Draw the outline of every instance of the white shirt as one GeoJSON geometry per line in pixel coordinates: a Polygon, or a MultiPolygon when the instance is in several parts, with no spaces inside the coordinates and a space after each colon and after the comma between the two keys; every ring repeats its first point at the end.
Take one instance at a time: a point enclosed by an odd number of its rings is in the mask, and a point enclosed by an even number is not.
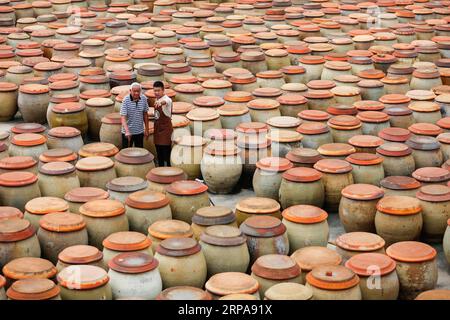
{"type": "MultiPolygon", "coordinates": [[[[156,101],[160,102],[165,101],[166,103],[166,104],[162,106],[162,110],[167,117],[171,118],[172,112],[172,100],[166,95],[165,95],[156,101]]],[[[154,116],[155,120],[159,119],[159,111],[157,110],[154,111],[154,116]]]]}

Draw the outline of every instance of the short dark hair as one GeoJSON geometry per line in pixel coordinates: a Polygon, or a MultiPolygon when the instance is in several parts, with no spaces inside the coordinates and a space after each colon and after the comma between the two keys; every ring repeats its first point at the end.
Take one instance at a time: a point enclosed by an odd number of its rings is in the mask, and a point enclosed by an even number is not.
{"type": "Polygon", "coordinates": [[[164,89],[164,85],[162,81],[155,81],[153,84],[153,88],[160,88],[164,89]]]}

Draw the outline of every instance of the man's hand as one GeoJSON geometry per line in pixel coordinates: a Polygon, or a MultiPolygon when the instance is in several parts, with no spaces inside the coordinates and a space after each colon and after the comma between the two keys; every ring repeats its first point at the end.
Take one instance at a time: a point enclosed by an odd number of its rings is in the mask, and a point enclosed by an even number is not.
{"type": "Polygon", "coordinates": [[[146,128],[144,132],[144,135],[147,140],[149,136],[149,130],[146,128]]]}

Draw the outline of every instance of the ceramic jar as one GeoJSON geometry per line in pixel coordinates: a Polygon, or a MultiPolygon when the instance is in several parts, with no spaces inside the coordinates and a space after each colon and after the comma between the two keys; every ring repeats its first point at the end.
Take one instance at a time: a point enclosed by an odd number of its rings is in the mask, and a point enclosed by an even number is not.
{"type": "Polygon", "coordinates": [[[430,123],[434,124],[439,121],[442,117],[441,112],[441,108],[439,104],[435,102],[427,101],[414,101],[407,107],[413,111],[413,116],[416,123],[430,123]]]}
{"type": "Polygon", "coordinates": [[[186,175],[182,169],[174,167],[158,167],[150,170],[146,176],[146,178],[148,181],[148,189],[154,191],[166,193],[165,188],[175,181],[184,180],[186,179],[186,175]]]}
{"type": "Polygon", "coordinates": [[[49,149],[60,148],[67,148],[77,153],[84,143],[82,138],[81,133],[78,129],[70,127],[57,127],[52,129],[48,131],[48,136],[47,145],[49,149]]]}
{"type": "Polygon", "coordinates": [[[144,179],[137,177],[131,176],[127,176],[123,177],[116,178],[107,183],[106,187],[107,187],[109,195],[110,195],[110,199],[114,200],[118,200],[124,204],[129,195],[135,192],[144,190],[148,187],[148,183],[144,179]]]}
{"type": "Polygon", "coordinates": [[[218,108],[218,112],[220,116],[221,127],[225,129],[234,129],[241,123],[250,122],[251,118],[247,107],[236,104],[227,104],[218,108]]]}
{"type": "Polygon", "coordinates": [[[324,68],[325,60],[324,58],[320,56],[316,56],[308,55],[309,56],[305,56],[298,58],[299,66],[301,66],[305,69],[306,73],[305,82],[306,83],[312,80],[316,80],[320,79],[322,73],[324,68]]]}
{"type": "Polygon", "coordinates": [[[329,212],[334,212],[338,211],[342,191],[345,187],[354,183],[352,172],[352,168],[350,164],[346,161],[337,159],[324,159],[317,162],[314,166],[315,169],[322,173],[322,180],[324,185],[325,191],[325,200],[324,204],[329,210],[329,212]]]}
{"type": "Polygon", "coordinates": [[[271,216],[276,217],[281,219],[280,204],[275,200],[269,198],[259,197],[249,197],[241,200],[237,202],[235,209],[237,220],[239,226],[246,220],[250,217],[257,216],[271,216]]]}
{"type": "Polygon", "coordinates": [[[122,146],[121,135],[121,117],[119,113],[112,113],[108,114],[101,119],[102,125],[101,123],[99,134],[99,138],[101,142],[110,143],[114,145],[119,148],[122,146]]]}
{"type": "Polygon", "coordinates": [[[349,144],[355,148],[356,152],[361,153],[368,153],[375,154],[377,148],[384,144],[384,141],[380,138],[375,136],[367,135],[356,135],[348,140],[348,144],[349,144]]]}
{"type": "Polygon", "coordinates": [[[1,206],[0,209],[0,221],[3,221],[17,218],[19,219],[23,219],[23,214],[19,209],[12,207],[5,206],[1,206]]]}
{"type": "Polygon", "coordinates": [[[188,175],[188,179],[192,179],[200,177],[201,173],[200,165],[203,154],[203,148],[206,143],[206,140],[200,136],[184,136],[175,140],[175,144],[171,151],[171,166],[180,168],[188,175]]]}
{"type": "Polygon", "coordinates": [[[269,157],[258,160],[256,164],[257,168],[253,176],[252,184],[254,189],[256,197],[264,197],[273,199],[278,201],[278,191],[280,187],[283,172],[293,167],[293,164],[288,160],[284,158],[274,157],[269,157]]]}
{"type": "Polygon", "coordinates": [[[376,150],[377,154],[383,157],[383,161],[382,163],[385,175],[386,176],[409,176],[414,172],[416,167],[414,158],[412,155],[412,150],[407,145],[402,143],[389,142],[379,146],[376,150]]]}
{"type": "Polygon", "coordinates": [[[421,234],[423,222],[422,211],[419,200],[411,197],[403,196],[386,196],[377,203],[377,212],[375,216],[375,224],[376,232],[386,241],[387,245],[397,242],[417,239],[421,234]]]}
{"type": "Polygon", "coordinates": [[[415,197],[422,184],[415,179],[407,176],[388,176],[380,182],[381,187],[385,194],[390,196],[393,195],[415,197]]]}
{"type": "Polygon", "coordinates": [[[152,247],[152,241],[144,234],[138,232],[130,231],[123,231],[119,232],[113,233],[103,240],[103,260],[106,265],[115,257],[122,253],[143,253],[150,256],[153,256],[152,247]]]}
{"type": "Polygon", "coordinates": [[[158,268],[158,260],[144,253],[129,252],[127,253],[121,253],[108,262],[109,268],[108,275],[110,279],[109,283],[112,290],[113,299],[140,298],[150,300],[154,300],[162,290],[162,280],[158,268]]]}
{"type": "Polygon", "coordinates": [[[85,101],[86,107],[86,111],[88,122],[88,130],[89,136],[93,139],[99,139],[99,134],[102,122],[101,119],[107,115],[114,112],[114,102],[108,98],[104,98],[99,97],[95,98],[91,98],[85,101]]]}
{"type": "Polygon", "coordinates": [[[14,218],[12,219],[4,220],[0,221],[0,249],[2,253],[0,260],[0,267],[2,267],[12,260],[23,257],[41,257],[41,251],[39,241],[35,233],[35,229],[28,220],[14,218]]]}
{"type": "Polygon", "coordinates": [[[233,226],[218,225],[207,227],[200,236],[200,240],[199,243],[206,260],[208,274],[208,278],[216,274],[224,272],[246,272],[249,265],[250,258],[247,246],[246,239],[238,228],[233,226]]]}
{"type": "Polygon", "coordinates": [[[413,154],[416,169],[426,167],[437,167],[441,166],[444,161],[442,151],[439,143],[436,139],[432,137],[420,136],[413,135],[406,143],[413,151],[412,156],[413,154]]]}
{"type": "Polygon", "coordinates": [[[39,169],[38,180],[39,187],[41,191],[41,195],[45,197],[49,196],[63,198],[66,193],[75,188],[80,187],[80,183],[75,171],[75,167],[71,164],[66,162],[50,162],[45,164],[39,169]]]}
{"type": "Polygon", "coordinates": [[[263,98],[261,99],[256,99],[252,100],[247,103],[247,107],[249,108],[251,118],[253,122],[260,122],[264,123],[272,117],[281,116],[280,109],[280,103],[274,100],[263,98]]]}
{"type": "Polygon", "coordinates": [[[351,270],[343,266],[323,265],[315,268],[306,276],[306,287],[309,287],[313,292],[314,300],[362,300],[362,294],[359,286],[360,278],[351,270]]]}
{"type": "Polygon", "coordinates": [[[221,225],[232,226],[237,227],[236,216],[234,212],[230,209],[226,207],[218,206],[209,206],[198,209],[192,218],[192,222],[191,227],[193,231],[194,237],[197,241],[200,239],[200,235],[210,226],[221,225]]]}
{"type": "Polygon", "coordinates": [[[115,169],[118,177],[133,176],[139,177],[144,179],[147,174],[149,170],[155,167],[154,161],[154,157],[148,150],[141,148],[125,148],[115,155],[115,169]]]}
{"type": "Polygon", "coordinates": [[[83,158],[79,160],[76,164],[77,174],[80,181],[81,187],[93,187],[100,188],[106,190],[106,184],[113,179],[117,177],[116,172],[114,168],[114,162],[110,159],[106,157],[100,156],[95,156],[93,157],[83,158]]]}
{"type": "Polygon", "coordinates": [[[447,226],[446,230],[444,234],[443,242],[443,246],[444,254],[448,263],[450,264],[450,218],[447,222],[447,226]]]}
{"type": "Polygon", "coordinates": [[[55,264],[57,263],[59,253],[64,249],[73,245],[88,245],[88,236],[86,228],[86,224],[81,216],[77,214],[61,212],[62,213],[49,213],[42,217],[39,222],[40,227],[37,233],[42,252],[42,256],[55,264]]]}
{"type": "Polygon", "coordinates": [[[69,205],[69,211],[75,213],[79,213],[79,208],[85,203],[92,200],[100,200],[109,198],[108,192],[104,190],[99,188],[87,187],[76,188],[71,190],[64,195],[64,199],[66,200],[69,205]]]}
{"type": "Polygon", "coordinates": [[[5,82],[0,82],[0,99],[4,102],[4,106],[0,114],[0,121],[8,121],[12,119],[15,115],[18,109],[17,101],[18,91],[18,85],[13,83],[5,82]]]}
{"type": "Polygon", "coordinates": [[[365,111],[358,113],[357,117],[362,123],[362,130],[363,134],[368,135],[378,136],[378,134],[381,130],[385,128],[390,127],[389,116],[382,112],[374,111],[365,111]]]}
{"type": "Polygon", "coordinates": [[[106,271],[100,267],[88,265],[73,265],[64,269],[58,274],[57,278],[62,292],[60,293],[62,300],[112,300],[112,291],[109,282],[109,278],[106,271]]]}
{"type": "Polygon", "coordinates": [[[195,240],[188,238],[171,238],[162,241],[156,249],[155,257],[159,262],[159,268],[163,284],[163,288],[167,288],[177,286],[191,286],[199,288],[202,288],[205,283],[207,274],[207,266],[205,258],[200,246],[195,240]]]}
{"type": "Polygon", "coordinates": [[[35,160],[39,160],[39,156],[48,149],[46,142],[47,140],[45,136],[39,134],[33,133],[24,133],[15,135],[11,139],[11,143],[9,147],[8,151],[11,156],[32,156],[35,160]]]}
{"type": "Polygon", "coordinates": [[[60,288],[52,281],[48,279],[32,278],[28,279],[19,280],[13,283],[6,293],[9,300],[61,300],[60,294],[60,288]]]}
{"type": "Polygon", "coordinates": [[[436,250],[432,247],[424,243],[412,241],[402,241],[389,246],[386,250],[386,254],[394,260],[397,264],[396,269],[400,284],[400,291],[399,298],[403,300],[410,300],[416,298],[418,294],[425,291],[434,289],[437,283],[438,275],[437,271],[436,250]]]}
{"type": "Polygon", "coordinates": [[[382,163],[384,158],[376,154],[364,153],[354,153],[349,155],[346,159],[351,165],[353,169],[352,172],[354,183],[373,184],[371,185],[379,186],[380,182],[385,176],[384,169],[382,163]]]}
{"type": "Polygon", "coordinates": [[[0,198],[2,205],[15,207],[22,211],[25,209],[25,204],[30,200],[41,196],[41,194],[37,180],[38,180],[37,176],[30,172],[16,171],[0,174],[0,198]]]}
{"type": "Polygon", "coordinates": [[[312,168],[306,168],[298,167],[290,169],[283,173],[279,191],[279,200],[283,208],[287,208],[293,205],[303,204],[308,205],[313,205],[318,207],[322,207],[324,202],[324,194],[325,190],[324,183],[322,179],[322,174],[318,171],[312,168]]]}
{"type": "Polygon", "coordinates": [[[99,267],[103,269],[107,270],[107,266],[103,260],[103,256],[102,252],[95,247],[87,245],[75,245],[66,248],[59,253],[58,258],[58,262],[56,265],[58,272],[69,266],[74,265],[90,265],[99,267]]]}
{"type": "Polygon", "coordinates": [[[125,214],[125,208],[123,204],[116,200],[109,200],[95,200],[89,201],[82,205],[79,210],[80,213],[86,222],[89,240],[89,244],[94,246],[101,250],[103,247],[103,240],[112,233],[122,231],[129,231],[129,226],[127,217],[125,214]]]}
{"type": "Polygon", "coordinates": [[[291,149],[298,148],[302,146],[301,141],[303,137],[300,133],[290,130],[282,130],[272,129],[267,136],[267,138],[271,144],[271,154],[276,157],[284,157],[291,149]]]}
{"type": "Polygon", "coordinates": [[[298,126],[296,130],[303,136],[302,141],[302,145],[306,148],[316,149],[320,147],[320,146],[324,144],[333,143],[333,137],[327,125],[319,122],[306,122],[298,126]]]}
{"type": "Polygon", "coordinates": [[[429,167],[424,167],[416,170],[412,173],[412,177],[419,181],[422,185],[422,186],[426,185],[435,184],[446,185],[450,178],[450,173],[447,169],[443,168],[429,167]]]}
{"type": "Polygon", "coordinates": [[[172,213],[169,204],[169,199],[165,194],[148,190],[144,190],[135,192],[129,195],[126,200],[126,213],[129,222],[130,230],[142,233],[147,233],[149,226],[156,221],[161,220],[172,219],[172,213]]]}
{"type": "Polygon", "coordinates": [[[383,197],[384,193],[380,188],[369,184],[353,184],[346,187],[342,190],[342,196],[339,207],[339,214],[340,220],[343,225],[346,232],[362,231],[369,232],[375,232],[375,223],[374,223],[376,211],[376,205],[379,199],[383,197]]]}
{"type": "Polygon", "coordinates": [[[307,102],[306,98],[299,94],[296,94],[292,93],[290,94],[286,94],[281,96],[277,98],[277,102],[280,104],[279,109],[282,116],[284,116],[297,117],[298,113],[304,110],[306,110],[307,106],[307,102]]]}
{"type": "Polygon", "coordinates": [[[261,256],[268,254],[282,254],[287,255],[289,252],[289,242],[285,226],[278,218],[267,216],[255,216],[247,219],[240,225],[240,229],[246,237],[250,255],[250,264],[252,264],[261,256]]]}
{"type": "Polygon", "coordinates": [[[49,92],[50,90],[48,86],[39,84],[24,84],[19,87],[18,101],[17,102],[19,110],[20,111],[25,122],[42,123],[46,123],[46,113],[49,102],[50,97],[49,92]]]}
{"type": "Polygon", "coordinates": [[[213,108],[195,108],[188,112],[186,116],[190,121],[189,125],[194,136],[204,136],[207,131],[212,129],[221,128],[220,116],[218,112],[213,108]]]}
{"type": "Polygon", "coordinates": [[[260,285],[256,279],[247,274],[239,272],[223,272],[225,273],[220,273],[213,276],[206,282],[205,286],[206,290],[210,293],[214,300],[221,299],[226,296],[231,296],[231,295],[240,297],[244,296],[248,299],[252,299],[248,296],[251,295],[257,300],[260,300],[259,289],[260,285]]]}
{"type": "Polygon", "coordinates": [[[354,256],[364,253],[378,253],[385,254],[384,245],[385,247],[385,242],[382,237],[376,234],[367,232],[361,232],[357,231],[355,232],[351,232],[340,235],[335,239],[336,252],[340,254],[344,262],[353,257],[354,256]]]}
{"type": "Polygon", "coordinates": [[[268,254],[258,258],[252,266],[251,271],[251,276],[257,280],[260,286],[259,291],[261,296],[264,296],[267,290],[274,285],[281,283],[296,283],[300,284],[301,278],[301,271],[299,266],[293,259],[288,256],[276,254],[268,254]]]}
{"type": "Polygon", "coordinates": [[[64,126],[68,126],[73,127],[79,130],[83,136],[87,133],[88,129],[88,120],[86,112],[84,106],[77,102],[66,102],[57,104],[51,107],[49,114],[49,125],[51,128],[64,126]]]}
{"type": "Polygon", "coordinates": [[[303,95],[307,100],[308,109],[316,111],[326,111],[329,106],[331,105],[335,105],[336,101],[333,94],[328,90],[310,90],[306,92],[303,95]]]}
{"type": "Polygon", "coordinates": [[[282,222],[286,226],[289,242],[290,254],[301,248],[312,246],[321,246],[326,247],[328,242],[329,234],[329,227],[327,221],[328,214],[323,210],[317,207],[309,205],[295,205],[285,209],[282,213],[283,218],[282,222]]]}
{"type": "Polygon", "coordinates": [[[346,115],[340,115],[331,118],[327,123],[330,128],[333,137],[333,141],[337,143],[347,143],[349,139],[355,135],[359,135],[363,134],[361,126],[362,126],[361,121],[355,117],[346,115]]]}
{"type": "Polygon", "coordinates": [[[38,163],[33,157],[29,156],[13,156],[11,157],[7,157],[0,159],[0,173],[3,173],[15,171],[23,171],[30,172],[34,174],[38,174],[38,163]]]}
{"type": "Polygon", "coordinates": [[[16,282],[18,280],[34,278],[38,278],[49,279],[54,281],[57,271],[56,267],[49,261],[45,259],[34,257],[23,257],[12,260],[5,265],[2,270],[3,274],[6,279],[7,287],[10,287],[12,283],[16,282]]]}
{"type": "Polygon", "coordinates": [[[397,300],[399,292],[399,281],[396,270],[396,262],[386,255],[378,253],[362,253],[351,258],[346,262],[345,266],[357,274],[360,279],[359,285],[361,290],[363,300],[397,300]]]}
{"type": "Polygon", "coordinates": [[[449,208],[450,202],[450,187],[441,185],[423,185],[415,196],[419,199],[422,208],[423,226],[422,237],[428,242],[441,242],[447,226],[447,222],[450,218],[450,212],[449,208]]]}

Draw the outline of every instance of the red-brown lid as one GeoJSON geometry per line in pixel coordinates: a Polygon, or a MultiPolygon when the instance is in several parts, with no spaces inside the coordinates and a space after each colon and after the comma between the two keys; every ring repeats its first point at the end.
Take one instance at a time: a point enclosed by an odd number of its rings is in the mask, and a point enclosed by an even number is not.
{"type": "Polygon", "coordinates": [[[421,293],[414,299],[416,300],[450,300],[450,290],[442,289],[436,289],[432,290],[428,290],[421,293]]]}
{"type": "Polygon", "coordinates": [[[409,215],[421,213],[422,209],[420,203],[416,198],[405,196],[386,196],[380,200],[377,204],[377,210],[384,213],[388,214],[397,215],[409,215]]]}
{"type": "Polygon", "coordinates": [[[384,254],[376,253],[364,253],[353,256],[345,263],[346,267],[350,269],[358,275],[366,277],[373,276],[382,276],[388,274],[392,272],[396,269],[396,262],[388,256],[384,254]]]}
{"type": "Polygon", "coordinates": [[[409,103],[411,100],[412,99],[402,94],[388,94],[379,98],[379,101],[385,104],[400,104],[409,103]]]}
{"type": "Polygon", "coordinates": [[[306,281],[311,285],[320,289],[329,290],[343,290],[348,289],[354,287],[358,285],[360,280],[358,276],[351,270],[343,266],[337,265],[322,265],[318,266],[308,273],[306,277],[306,281]]]}
{"type": "Polygon", "coordinates": [[[81,131],[73,127],[69,127],[64,126],[60,127],[53,128],[48,131],[48,135],[53,137],[60,138],[70,138],[74,137],[79,136],[81,135],[81,131]]]}
{"type": "Polygon", "coordinates": [[[42,278],[51,279],[57,274],[57,270],[55,266],[49,261],[41,258],[31,257],[22,257],[9,261],[3,268],[3,273],[6,277],[14,280],[18,280],[32,278],[42,278]]]}
{"type": "Polygon", "coordinates": [[[247,274],[239,272],[224,272],[213,275],[206,283],[205,287],[208,291],[214,294],[219,296],[223,296],[231,294],[252,294],[258,291],[260,286],[257,280],[247,274]]]}
{"type": "Polygon", "coordinates": [[[389,117],[386,113],[375,111],[362,111],[364,112],[359,112],[357,116],[358,119],[364,122],[375,123],[380,123],[389,121],[389,117]]]}
{"type": "Polygon", "coordinates": [[[431,202],[445,202],[450,201],[450,188],[449,186],[441,185],[436,184],[436,185],[432,184],[434,185],[428,185],[421,187],[419,191],[416,193],[416,197],[421,200],[431,202]]]}
{"type": "Polygon", "coordinates": [[[10,172],[4,173],[0,175],[0,186],[9,187],[19,187],[29,185],[35,183],[38,179],[36,175],[30,172],[17,171],[14,171],[10,172]]]}
{"type": "Polygon", "coordinates": [[[296,131],[302,134],[311,135],[318,134],[322,134],[330,131],[327,125],[323,123],[319,122],[306,122],[301,124],[301,125],[297,127],[296,131]]]}
{"type": "Polygon", "coordinates": [[[293,164],[287,159],[278,157],[268,157],[260,159],[256,164],[256,167],[262,170],[267,171],[282,172],[292,168],[293,164]]]}
{"type": "Polygon", "coordinates": [[[275,237],[283,234],[286,232],[286,228],[284,224],[282,224],[281,220],[275,217],[262,215],[263,216],[252,216],[246,219],[240,226],[240,230],[247,236],[260,237],[266,238],[267,237],[275,237]]]}
{"type": "Polygon", "coordinates": [[[296,223],[305,224],[309,224],[318,223],[323,221],[327,219],[328,215],[325,211],[320,208],[314,206],[308,205],[295,205],[286,209],[282,212],[282,216],[287,220],[296,223]]]}
{"type": "Polygon", "coordinates": [[[179,168],[175,167],[158,167],[150,170],[146,177],[147,180],[153,182],[166,184],[170,184],[173,182],[183,180],[187,177],[186,176],[183,170],[179,168]]]}
{"type": "Polygon", "coordinates": [[[69,208],[68,204],[65,200],[55,197],[37,197],[39,198],[34,198],[28,201],[25,206],[25,210],[32,214],[45,215],[49,213],[56,212],[66,212],[69,208]]]}
{"type": "Polygon", "coordinates": [[[268,254],[259,257],[254,263],[251,268],[252,272],[257,276],[267,279],[274,280],[287,280],[300,276],[301,270],[297,263],[291,258],[289,256],[277,254],[268,254]]]}
{"type": "Polygon", "coordinates": [[[115,155],[115,160],[116,160],[122,163],[129,164],[143,164],[152,162],[154,160],[154,156],[147,149],[141,148],[125,148],[115,155]]]}
{"type": "Polygon", "coordinates": [[[149,255],[145,253],[139,252],[129,252],[125,253],[120,253],[108,262],[108,267],[117,272],[129,274],[134,274],[148,272],[153,270],[158,267],[159,263],[156,259],[149,255]]]}
{"type": "Polygon", "coordinates": [[[435,167],[424,167],[416,170],[412,173],[412,176],[419,181],[424,182],[444,182],[450,179],[450,172],[447,170],[443,168],[435,167]]]}
{"type": "Polygon", "coordinates": [[[23,169],[31,168],[37,164],[37,162],[33,157],[29,156],[11,156],[13,157],[8,157],[1,159],[0,160],[0,168],[6,170],[15,170],[19,171],[23,169]]]}
{"type": "MultiPolygon", "coordinates": [[[[91,171],[95,171],[108,169],[113,167],[114,166],[114,162],[109,158],[104,156],[89,156],[89,157],[78,160],[75,166],[77,170],[86,171],[90,172],[91,171]]],[[[118,150],[116,147],[115,148],[118,150]]]]}
{"type": "Polygon", "coordinates": [[[342,261],[342,257],[334,250],[325,247],[315,246],[309,246],[296,250],[291,256],[297,263],[300,267],[302,271],[309,271],[316,267],[320,265],[339,265],[342,261]]]}
{"type": "Polygon", "coordinates": [[[351,154],[356,152],[356,149],[352,146],[348,144],[342,143],[327,143],[329,144],[324,144],[320,146],[317,150],[321,155],[334,156],[347,156],[351,154]]]}
{"type": "Polygon", "coordinates": [[[267,124],[259,122],[248,122],[244,123],[240,123],[236,128],[236,131],[246,133],[251,133],[256,134],[267,133],[269,129],[268,128],[267,124]]]}
{"type": "Polygon", "coordinates": [[[75,188],[71,190],[65,194],[64,199],[67,201],[78,203],[83,203],[94,200],[98,200],[110,198],[108,192],[103,190],[103,189],[91,187],[81,187],[79,188],[75,188]]]}
{"type": "Polygon", "coordinates": [[[380,156],[376,154],[368,153],[354,153],[350,155],[345,159],[345,160],[352,164],[366,166],[375,165],[379,164],[383,162],[383,157],[380,156]]]}
{"type": "Polygon", "coordinates": [[[331,115],[326,112],[318,110],[302,110],[298,115],[298,117],[305,120],[316,121],[328,121],[331,117],[331,115]]]}
{"type": "Polygon", "coordinates": [[[125,213],[125,207],[120,201],[116,200],[104,199],[106,200],[92,200],[85,203],[81,206],[79,210],[80,214],[85,215],[89,217],[96,218],[103,218],[114,217],[125,213]]]}
{"type": "Polygon", "coordinates": [[[14,242],[23,240],[29,238],[35,234],[35,230],[29,221],[25,219],[18,219],[14,218],[12,219],[4,220],[0,220],[0,242],[14,242]]]}
{"type": "Polygon", "coordinates": [[[357,118],[353,116],[347,115],[339,115],[331,118],[327,123],[330,127],[342,130],[352,130],[361,127],[361,121],[357,118]]]}
{"type": "Polygon", "coordinates": [[[353,184],[344,188],[341,192],[344,197],[355,200],[371,200],[378,199],[383,197],[384,193],[380,188],[373,185],[367,184],[353,184]]]}
{"type": "Polygon", "coordinates": [[[181,181],[176,181],[171,183],[166,189],[167,192],[177,195],[194,195],[202,193],[207,191],[208,187],[204,184],[200,182],[196,181],[186,180],[179,180],[181,181]]]}
{"type": "Polygon", "coordinates": [[[349,144],[356,147],[367,148],[375,148],[380,146],[383,145],[383,140],[380,138],[375,136],[369,135],[356,135],[352,137],[348,140],[349,144]]]}
{"type": "Polygon", "coordinates": [[[362,100],[354,103],[353,106],[357,108],[359,112],[360,111],[380,111],[384,109],[384,104],[378,101],[368,100],[362,100]]]}
{"type": "Polygon", "coordinates": [[[59,295],[60,289],[54,282],[48,279],[36,278],[25,279],[19,280],[13,283],[7,291],[6,293],[9,299],[14,300],[48,300],[54,298],[59,295]]]}
{"type": "Polygon", "coordinates": [[[312,168],[302,167],[295,167],[297,168],[292,168],[283,173],[282,177],[287,180],[295,182],[313,182],[321,179],[322,175],[320,172],[312,168]]]}
{"type": "Polygon", "coordinates": [[[64,114],[74,113],[82,111],[85,109],[85,106],[80,103],[76,102],[67,102],[63,103],[59,103],[53,106],[51,110],[55,113],[64,114]]]}
{"type": "Polygon", "coordinates": [[[38,133],[42,134],[46,129],[46,127],[41,124],[35,123],[22,123],[20,124],[15,125],[11,128],[11,132],[16,133],[14,134],[31,133],[38,133]]]}
{"type": "Polygon", "coordinates": [[[87,264],[98,261],[103,259],[103,253],[93,246],[85,245],[75,245],[66,248],[59,253],[58,258],[61,261],[68,264],[87,264]]]}
{"type": "Polygon", "coordinates": [[[338,159],[323,159],[318,161],[318,162],[314,164],[314,168],[322,172],[329,173],[346,173],[351,171],[352,170],[352,166],[346,161],[338,159]]]}
{"type": "Polygon", "coordinates": [[[275,213],[279,211],[281,206],[277,201],[269,198],[259,197],[249,197],[241,200],[236,204],[236,210],[251,214],[271,214],[275,213]]]}
{"type": "Polygon", "coordinates": [[[108,249],[116,251],[135,251],[147,249],[151,246],[152,242],[147,236],[138,232],[128,231],[121,232],[117,232],[110,235],[103,241],[103,246],[108,249]]]}
{"type": "Polygon", "coordinates": [[[18,219],[22,219],[24,215],[23,214],[20,210],[14,207],[6,206],[0,206],[0,221],[1,221],[18,218],[18,219]]]}
{"type": "Polygon", "coordinates": [[[410,138],[411,137],[411,133],[409,130],[401,128],[395,127],[389,127],[381,130],[378,135],[381,138],[388,141],[399,142],[404,142],[410,138]]]}
{"type": "Polygon", "coordinates": [[[400,157],[410,155],[412,152],[411,148],[409,148],[406,144],[393,142],[391,143],[387,143],[383,144],[376,149],[376,152],[381,155],[386,156],[400,157]]]}
{"type": "Polygon", "coordinates": [[[149,234],[154,237],[160,239],[177,238],[184,237],[188,238],[193,236],[193,231],[190,225],[183,221],[170,219],[168,220],[159,220],[153,223],[148,229],[149,234]]]}
{"type": "Polygon", "coordinates": [[[62,286],[69,289],[74,290],[79,290],[94,289],[103,286],[109,282],[109,278],[105,270],[99,267],[90,265],[71,265],[61,270],[57,276],[58,283],[62,286]]]}
{"type": "Polygon", "coordinates": [[[341,248],[350,251],[366,252],[375,251],[380,249],[384,247],[385,243],[384,239],[378,235],[373,233],[363,232],[351,232],[340,235],[336,239],[336,245],[341,248]]]}
{"type": "Polygon", "coordinates": [[[81,157],[111,157],[115,155],[119,152],[119,150],[114,144],[103,142],[93,142],[95,143],[90,143],[82,146],[82,147],[78,152],[81,157]]]}
{"type": "Polygon", "coordinates": [[[197,241],[191,238],[169,238],[160,242],[156,249],[156,252],[163,255],[174,257],[181,257],[195,254],[202,250],[197,241]]]}
{"type": "Polygon", "coordinates": [[[11,142],[12,144],[25,147],[32,146],[41,145],[46,143],[47,139],[46,137],[40,134],[30,133],[21,133],[23,134],[18,134],[12,137],[11,142]]]}
{"type": "Polygon", "coordinates": [[[430,123],[415,123],[408,127],[408,130],[415,134],[420,135],[432,136],[436,136],[443,132],[442,128],[434,124],[430,123]]]}
{"type": "Polygon", "coordinates": [[[57,212],[53,213],[50,213],[43,216],[39,221],[40,227],[46,230],[59,233],[66,232],[71,232],[81,230],[86,227],[86,223],[81,215],[67,212],[57,212]]]}
{"type": "Polygon", "coordinates": [[[133,208],[142,209],[146,210],[149,209],[157,209],[169,205],[169,198],[165,194],[148,190],[141,190],[143,191],[138,191],[131,194],[127,197],[125,204],[133,208]]]}
{"type": "Polygon", "coordinates": [[[30,94],[45,94],[49,93],[50,89],[47,85],[37,84],[24,84],[19,87],[19,91],[23,93],[30,94]]]}
{"type": "Polygon", "coordinates": [[[416,262],[418,263],[432,260],[436,257],[437,253],[435,249],[429,245],[421,242],[413,241],[401,241],[393,244],[386,249],[386,254],[393,259],[400,262],[408,262],[412,263],[416,262]]]}
{"type": "Polygon", "coordinates": [[[402,176],[389,176],[380,181],[380,185],[385,188],[389,189],[398,190],[407,190],[416,189],[420,188],[421,184],[415,179],[410,177],[402,176]]]}
{"type": "Polygon", "coordinates": [[[223,247],[232,246],[237,246],[246,243],[246,238],[238,228],[233,226],[223,225],[212,225],[214,226],[207,227],[204,231],[200,236],[200,240],[205,243],[218,246],[225,246],[223,247]]]}

